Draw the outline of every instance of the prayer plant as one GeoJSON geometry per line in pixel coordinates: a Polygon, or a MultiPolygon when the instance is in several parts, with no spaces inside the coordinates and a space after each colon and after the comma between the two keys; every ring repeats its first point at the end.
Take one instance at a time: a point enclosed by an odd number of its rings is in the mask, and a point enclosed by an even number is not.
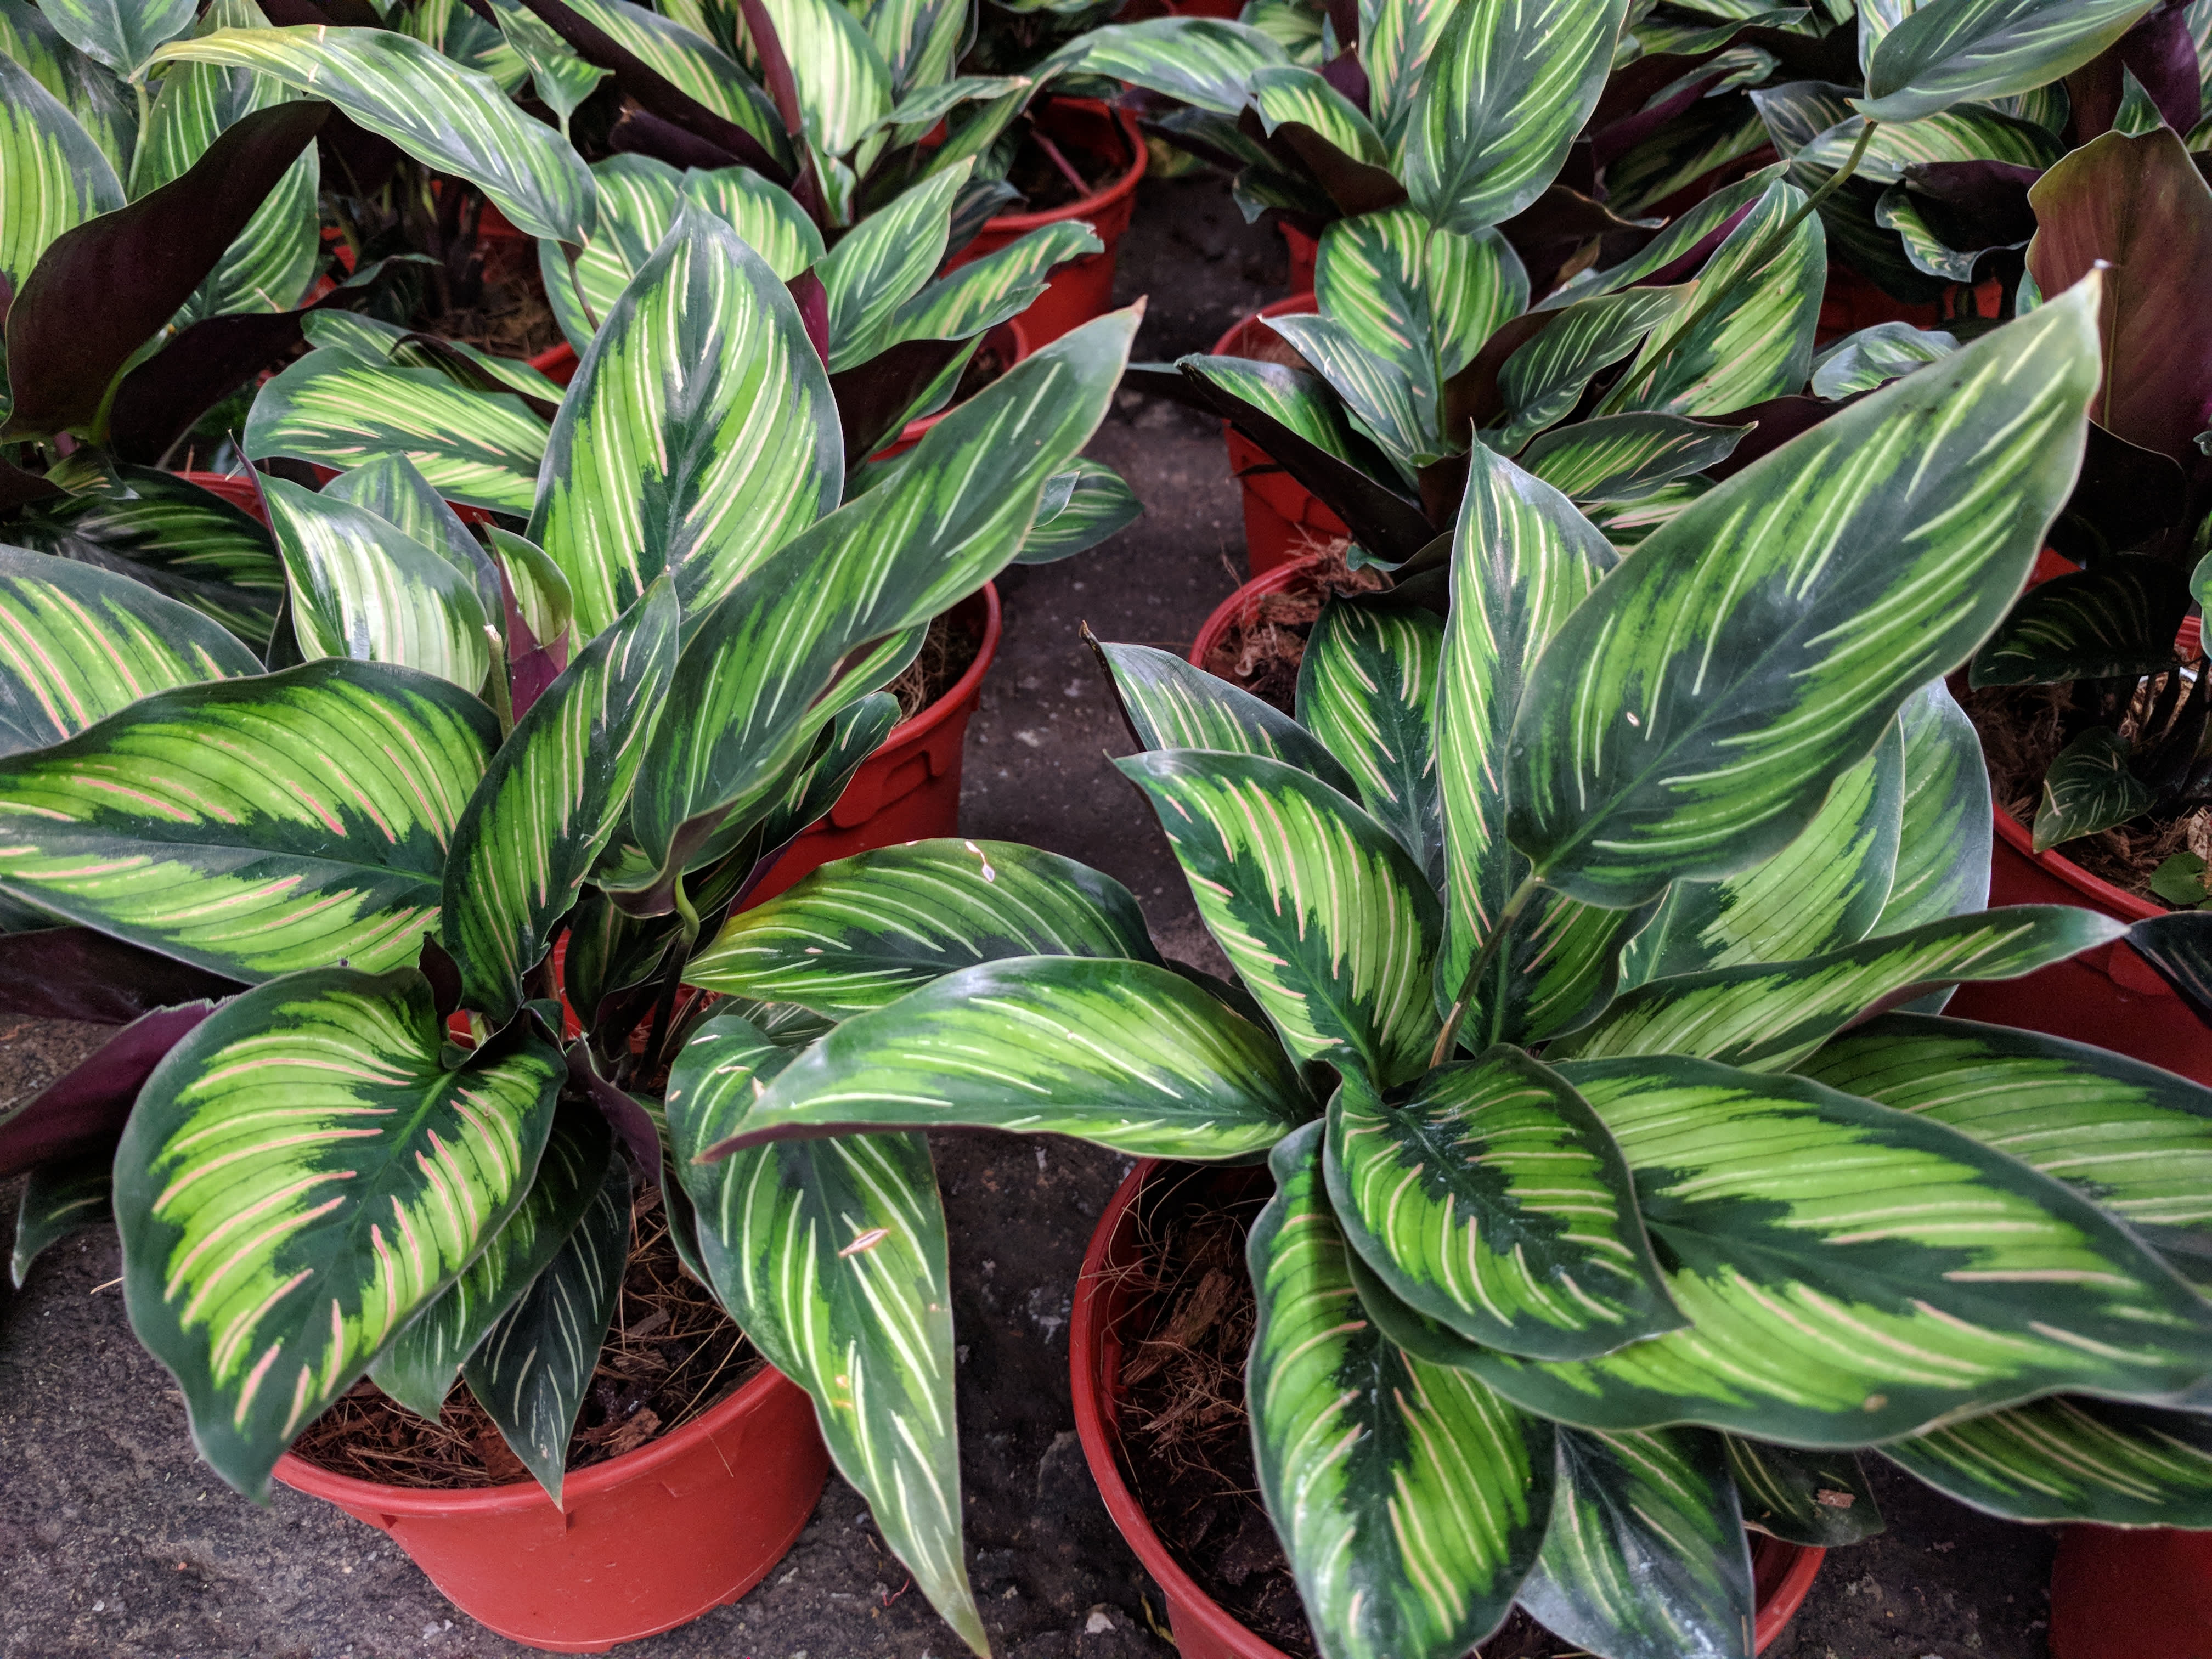
{"type": "MultiPolygon", "coordinates": [[[[1844,1543],[1880,1524],[1853,1455],[1864,1447],[1958,1498],[2021,1519],[2212,1526],[2212,1420],[2194,1409],[2211,1365],[2212,1092],[2110,1053],[1941,1017],[1948,984],[2018,975],[2118,937],[2119,924],[2064,906],[1986,911],[1988,795],[1977,742],[1942,682],[2001,618],[2073,482],[2099,369],[2094,276],[2039,311],[1856,404],[1705,494],[1624,559],[1559,491],[1485,447],[1474,450],[1448,571],[1328,605],[1307,646],[1294,720],[1155,649],[1102,648],[1141,751],[1117,763],[1155,811],[1238,986],[1162,961],[1126,890],[1052,854],[1000,843],[925,842],[843,860],[729,922],[686,976],[733,999],[691,1036],[672,1074],[667,1118],[708,1271],[726,1297],[762,1278],[752,1217],[827,1145],[927,1185],[927,1127],[1064,1133],[1134,1156],[1273,1164],[1276,1194],[1249,1237],[1259,1318],[1245,1379],[1261,1488],[1322,1651],[1334,1659],[1461,1656],[1520,1602],[1562,1638],[1606,1659],[1750,1655],[1753,1595],[1743,1522],[1811,1544],[1844,1543]]],[[[926,1353],[885,1337],[860,1357],[889,1441],[902,1380],[949,1375],[949,1331],[926,1353]]],[[[844,1226],[871,1251],[931,1255],[933,1210],[855,1207],[844,1226]]]]}
{"type": "MultiPolygon", "coordinates": [[[[16,647],[0,656],[0,888],[24,931],[0,936],[0,977],[15,1004],[131,1024],[63,1082],[0,1121],[0,1172],[31,1170],[15,1268],[58,1231],[97,1215],[111,1176],[133,1329],[180,1382],[202,1455],[231,1484],[258,1497],[285,1444],[364,1373],[418,1411],[434,1412],[463,1368],[517,1454],[557,1496],[565,1446],[620,1283],[632,1170],[664,1180],[656,1080],[688,1023],[678,981],[690,951],[827,806],[897,717],[888,693],[935,617],[1054,534],[1040,501],[1061,496],[1120,375],[1138,313],[1115,313],[1054,342],[946,415],[914,449],[851,493],[830,374],[777,270],[708,210],[689,204],[608,309],[551,423],[524,535],[490,521],[483,545],[403,452],[364,455],[320,492],[262,478],[289,584],[272,662],[185,605],[124,574],[30,551],[0,550],[0,611],[16,647]]],[[[881,1534],[962,1630],[982,1644],[962,1566],[948,1370],[885,1383],[924,1414],[912,1441],[892,1444],[855,1426],[891,1401],[850,1385],[847,1355],[943,1326],[945,1298],[875,1300],[874,1275],[945,1271],[934,1194],[878,1174],[877,1148],[824,1142],[771,1197],[788,1226],[732,1241],[769,1247],[765,1277],[721,1293],[758,1351],[813,1395],[839,1463],[877,1504],[881,1534]],[[913,1243],[854,1257],[845,1218],[896,1197],[913,1243]]],[[[673,1228],[697,1265],[680,1187],[663,1182],[673,1228]]],[[[262,393],[296,415],[283,378],[262,393]]]]}

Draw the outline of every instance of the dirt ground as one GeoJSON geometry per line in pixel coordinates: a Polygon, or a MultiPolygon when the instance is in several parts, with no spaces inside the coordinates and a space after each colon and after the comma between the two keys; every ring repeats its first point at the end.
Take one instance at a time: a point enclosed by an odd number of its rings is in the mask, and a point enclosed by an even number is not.
{"type": "MultiPolygon", "coordinates": [[[[126,1328],[113,1233],[101,1230],[57,1246],[0,1316],[0,1659],[201,1659],[205,1655],[278,1659],[486,1659],[528,1652],[461,1617],[384,1536],[314,1500],[280,1488],[265,1510],[240,1499],[193,1459],[179,1395],[126,1328]]],[[[1069,1298],[1090,1230],[1127,1161],[1072,1142],[981,1135],[943,1141],[937,1152],[951,1237],[970,1566],[998,1653],[1016,1659],[1164,1659],[1172,1650],[1148,1632],[1163,1602],[1108,1521],[1076,1443],[1066,1377],[1069,1298]]],[[[1147,508],[1139,524],[1087,556],[1005,577],[1006,637],[968,739],[962,828],[971,836],[1030,842],[1096,865],[1131,886],[1170,954],[1215,962],[1161,839],[1106,757],[1129,748],[1075,631],[1086,620],[1102,638],[1181,647],[1243,574],[1242,521],[1215,424],[1124,392],[1091,448],[1127,476],[1147,508]]],[[[2042,1659],[2052,1534],[1985,1519],[1877,1471],[1889,1533],[1830,1559],[1802,1613],[1769,1652],[1772,1659],[2042,1659]]],[[[640,1659],[952,1659],[961,1650],[881,1547],[855,1494],[834,1475],[811,1522],[786,1560],[751,1595],[677,1632],[620,1650],[640,1659]]],[[[1246,227],[1218,185],[1148,182],[1121,256],[1120,292],[1152,298],[1136,356],[1156,360],[1206,347],[1239,315],[1285,292],[1284,252],[1272,232],[1246,227]]],[[[82,1051],[89,1028],[0,1024],[0,1102],[34,1091],[82,1051]]],[[[12,1228],[13,1189],[0,1186],[0,1224],[12,1228]]]]}

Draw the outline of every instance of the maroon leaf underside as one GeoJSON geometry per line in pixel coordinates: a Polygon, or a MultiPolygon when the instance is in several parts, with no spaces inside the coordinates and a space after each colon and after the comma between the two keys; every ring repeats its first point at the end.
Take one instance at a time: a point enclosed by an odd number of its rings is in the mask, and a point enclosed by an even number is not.
{"type": "Polygon", "coordinates": [[[15,1111],[0,1119],[0,1180],[58,1158],[94,1153],[110,1145],[121,1132],[140,1087],[165,1055],[216,1008],[213,1002],[201,1001],[148,1013],[122,1030],[81,1064],[15,1111]]]}
{"type": "Polygon", "coordinates": [[[0,1012],[22,1017],[123,1025],[155,1010],[199,1000],[219,999],[246,988],[234,981],[82,927],[58,927],[0,935],[0,1012]]]}

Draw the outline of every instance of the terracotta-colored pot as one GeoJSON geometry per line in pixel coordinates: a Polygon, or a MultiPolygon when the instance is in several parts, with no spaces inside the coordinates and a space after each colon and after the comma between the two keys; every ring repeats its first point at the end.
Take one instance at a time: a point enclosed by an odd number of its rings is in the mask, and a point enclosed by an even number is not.
{"type": "Polygon", "coordinates": [[[1089,222],[1104,246],[1102,251],[1062,265],[1053,274],[1043,293],[1019,317],[1032,343],[1040,347],[1113,308],[1113,289],[1118,244],[1133,218],[1135,189],[1146,168],[1147,149],[1134,115],[1089,99],[1049,99],[1034,110],[1034,124],[1063,149],[1073,147],[1102,157],[1129,156],[1122,172],[1105,188],[1067,204],[1039,212],[995,216],[948,264],[954,269],[995,251],[1031,230],[1058,222],[1089,222]]]}
{"type": "MultiPolygon", "coordinates": [[[[1224,427],[1231,473],[1241,487],[1249,574],[1261,575],[1312,550],[1316,544],[1344,538],[1348,533],[1340,519],[1256,444],[1224,421],[1224,427]]],[[[1217,342],[1211,355],[1253,358],[1281,339],[1262,319],[1279,316],[1311,314],[1318,309],[1315,295],[1308,290],[1269,305],[1237,324],[1217,342]]]]}
{"type": "Polygon", "coordinates": [[[1289,289],[1293,296],[1310,295],[1316,290],[1319,241],[1285,221],[1278,220],[1278,228],[1287,251],[1289,264],[1289,289]]]}
{"type": "Polygon", "coordinates": [[[2202,1659],[2212,1651],[2212,1533],[2166,1528],[2127,1528],[2076,1524],[2065,1529],[2054,1565],[2051,1589],[2051,1659],[2202,1659]]]}
{"type": "MultiPolygon", "coordinates": [[[[1138,1194],[1156,1173],[1173,1167],[1156,1159],[1140,1163],[1112,1196],[1092,1237],[1073,1299],[1070,1331],[1072,1381],[1078,1431],[1088,1463],[1111,1516],[1163,1593],[1181,1659],[1285,1659],[1285,1655],[1239,1623],[1188,1576],[1155,1532],[1121,1472],[1117,1423],[1122,1352],[1118,1328],[1131,1303],[1129,1269],[1139,1258],[1138,1194]]],[[[1805,1600],[1826,1552],[1753,1534],[1753,1565],[1757,1596],[1753,1640],[1759,1650],[1773,1641],[1805,1600]]]]}
{"type": "Polygon", "coordinates": [[[567,1477],[559,1509],[534,1480],[471,1492],[399,1488],[326,1472],[288,1453],[276,1464],[275,1478],[388,1534],[460,1610],[500,1635],[548,1652],[595,1652],[672,1629],[746,1593],[783,1557],[811,1517],[830,1464],[807,1395],[774,1370],[764,1369],[726,1401],[657,1441],[567,1477]]]}

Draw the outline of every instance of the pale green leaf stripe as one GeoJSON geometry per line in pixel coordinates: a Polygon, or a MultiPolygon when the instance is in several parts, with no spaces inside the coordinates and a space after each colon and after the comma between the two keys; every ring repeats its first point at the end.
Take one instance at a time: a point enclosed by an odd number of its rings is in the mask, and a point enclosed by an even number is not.
{"type": "Polygon", "coordinates": [[[940,1613],[980,1652],[988,1648],[965,1573],[954,1406],[955,1356],[945,1220],[927,1140],[921,1134],[859,1135],[759,1147],[713,1164],[698,1155],[743,1123],[755,1099],[795,1058],[739,1016],[714,1018],[687,1045],[670,1078],[669,1125],[676,1165],[696,1207],[701,1256],[720,1297],[772,1364],[808,1389],[836,1463],[868,1498],[877,1527],[940,1613]]]}
{"type": "Polygon", "coordinates": [[[799,1006],[840,1016],[879,1007],[949,972],[1010,957],[1059,955],[1159,960],[1134,899],[1119,882],[1072,860],[1011,842],[924,840],[836,860],[768,902],[732,915],[716,939],[686,963],[684,982],[715,992],[799,1006]]]}
{"type": "Polygon", "coordinates": [[[1440,400],[1442,382],[1465,366],[1498,325],[1525,310],[1529,295],[1527,273],[1511,245],[1494,229],[1468,235],[1438,229],[1407,206],[1337,221],[1322,236],[1315,289],[1321,310],[1367,349],[1395,363],[1426,404],[1440,400]]]}
{"type": "Polygon", "coordinates": [[[609,313],[577,370],[546,446],[529,532],[568,579],[578,636],[587,639],[611,624],[663,571],[672,572],[687,623],[705,613],[789,538],[836,506],[842,471],[842,441],[826,375],[781,280],[726,224],[688,200],[669,233],[609,313]]]}
{"type": "Polygon", "coordinates": [[[428,981],[410,968],[382,975],[330,968],[289,976],[230,1001],[173,1049],[143,1088],[116,1157],[116,1210],[124,1240],[125,1293],[134,1330],[183,1385],[199,1451],[229,1483],[258,1498],[283,1445],[360,1376],[379,1351],[453,1282],[523,1200],[546,1139],[564,1068],[558,1052],[525,1029],[449,1071],[440,1061],[442,1030],[428,981]]]}
{"type": "Polygon", "coordinates": [[[1594,295],[1568,306],[1542,332],[1512,352],[1498,372],[1498,390],[1511,416],[1493,447],[1506,454],[1516,453],[1531,435],[1571,414],[1591,377],[1633,352],[1646,335],[1675,318],[1696,292],[1691,284],[1673,287],[1632,289],[1620,293],[1594,295]]]}
{"type": "Polygon", "coordinates": [[[204,616],[144,584],[93,566],[0,544],[0,755],[43,748],[63,740],[154,692],[210,680],[259,674],[262,665],[230,633],[204,616]]]}
{"type": "Polygon", "coordinates": [[[2174,1074],[2106,1050],[2035,1033],[1917,1014],[1892,1013],[1843,1033],[1795,1069],[1832,1087],[1946,1124],[2077,1188],[2129,1224],[2190,1281],[2212,1294],[2212,1091],[2174,1074]]]}
{"type": "Polygon", "coordinates": [[[626,806],[632,782],[658,718],[678,652],[678,604],[669,583],[657,581],[620,621],[592,641],[530,708],[495,755],[459,818],[443,881],[441,940],[460,966],[467,1005],[502,1023],[520,1008],[525,975],[542,960],[626,806]]]}
{"type": "Polygon", "coordinates": [[[12,58],[0,55],[0,275],[19,293],[43,252],[58,236],[91,218],[121,207],[125,199],[116,173],[91,137],[62,104],[12,58]]]}
{"type": "Polygon", "coordinates": [[[1447,0],[1358,0],[1359,57],[1370,82],[1370,106],[1382,138],[1395,152],[1413,107],[1414,94],[1440,36],[1455,9],[1447,0]]]}
{"type": "Polygon", "coordinates": [[[1161,17],[1134,23],[1107,25],[1083,35],[1044,67],[1059,63],[1067,72],[1125,81],[1219,115],[1236,118],[1246,104],[1253,79],[1260,71],[1288,65],[1288,58],[1274,40],[1254,27],[1209,18],[1161,17]]]}
{"type": "Polygon", "coordinates": [[[1759,200],[1774,183],[1786,177],[1789,163],[1778,162],[1717,191],[1671,221],[1639,253],[1615,266],[1587,271],[1555,289],[1545,300],[1543,308],[1558,308],[1589,296],[1620,290],[1641,281],[1687,255],[1697,245],[1745,208],[1759,200]]]}
{"type": "Polygon", "coordinates": [[[1147,750],[1185,749],[1212,750],[1262,756],[1304,770],[1348,797],[1358,794],[1354,778],[1319,739],[1287,715],[1243,689],[1206,673],[1170,653],[1146,646],[1114,644],[1097,647],[1110,672],[1125,714],[1140,744],[1147,750]]]}
{"type": "Polygon", "coordinates": [[[2155,0],[1978,0],[1978,3],[1932,5],[1915,10],[1881,37],[1867,64],[1867,100],[1854,101],[1863,116],[1881,121],[1908,121],[1933,113],[1962,100],[2004,96],[2033,91],[2096,57],[2154,7],[2155,0]]]}
{"type": "Polygon", "coordinates": [[[1462,1653],[1502,1620],[1540,1545],[1550,1505],[1553,1431],[1549,1424],[1516,1410],[1465,1370],[1431,1364],[1397,1349],[1363,1316],[1348,1248],[1332,1216],[1319,1167],[1319,1123],[1287,1139],[1273,1160],[1278,1191],[1252,1227],[1246,1255],[1260,1310],[1245,1379],[1261,1485],[1324,1653],[1343,1659],[1462,1653]]]}
{"type": "Polygon", "coordinates": [[[1970,1505],[2013,1519],[2197,1528],[2212,1526],[2212,1416],[2080,1396],[2060,1396],[1970,1419],[1881,1447],[1881,1455],[1936,1489],[1970,1505]]]}
{"type": "Polygon", "coordinates": [[[1025,537],[1015,562],[1024,564],[1049,563],[1099,545],[1142,516],[1143,506],[1135,493],[1114,469],[1095,460],[1079,458],[1073,467],[1048,480],[1041,495],[1037,518],[1025,537]]]}
{"type": "MultiPolygon", "coordinates": [[[[504,602],[498,569],[459,516],[403,455],[393,454],[364,465],[331,479],[319,492],[322,501],[350,503],[376,515],[440,557],[474,588],[486,622],[504,618],[504,602]]],[[[489,528],[494,542],[508,532],[489,528]]]]}
{"type": "Polygon", "coordinates": [[[1388,167],[1389,157],[1382,143],[1364,113],[1313,70],[1294,67],[1262,68],[1250,78],[1251,100],[1268,135],[1287,122],[1303,125],[1340,153],[1356,161],[1377,168],[1388,167]]]}
{"type": "Polygon", "coordinates": [[[285,456],[346,470],[383,455],[404,454],[442,495],[451,501],[520,515],[531,511],[540,463],[547,447],[547,426],[511,394],[486,394],[459,386],[441,370],[370,365],[347,350],[325,349],[308,353],[262,387],[248,416],[243,447],[252,459],[285,456]]]}
{"type": "Polygon", "coordinates": [[[969,9],[958,0],[872,0],[857,9],[878,52],[889,70],[895,88],[923,92],[947,78],[961,50],[969,9]]]}
{"type": "Polygon", "coordinates": [[[1309,639],[1296,690],[1300,723],[1321,739],[1355,778],[1357,799],[1420,866],[1432,890],[1441,893],[1445,881],[1443,828],[1432,735],[1445,631],[1444,623],[1426,609],[1338,599],[1326,605],[1309,639]]]}
{"type": "Polygon", "coordinates": [[[1445,447],[1441,428],[1441,392],[1430,379],[1417,380],[1400,362],[1370,351],[1346,327],[1324,314],[1268,318],[1267,324],[1318,371],[1392,459],[1408,471],[1439,456],[1445,447]]]}
{"type": "MultiPolygon", "coordinates": [[[[1967,104],[1914,121],[1880,121],[1853,176],[1885,185],[1900,183],[1907,166],[1986,160],[2042,171],[2055,164],[2066,152],[2057,138],[2039,125],[1981,105],[1967,104]]],[[[1800,163],[1832,172],[1844,165],[1865,126],[1863,118],[1853,115],[1811,139],[1794,158],[1800,163]]]]}
{"type": "Polygon", "coordinates": [[[500,736],[488,709],[445,682],[388,665],[326,659],[275,675],[179,688],[144,698],[58,746],[0,761],[0,891],[175,957],[249,981],[341,960],[370,971],[412,960],[435,917],[440,876],[456,820],[500,736]]]}
{"type": "Polygon", "coordinates": [[[1364,468],[1357,451],[1360,447],[1346,418],[1342,404],[1319,375],[1278,363],[1208,355],[1183,358],[1178,365],[1248,403],[1340,460],[1364,468]]]}
{"type": "Polygon", "coordinates": [[[1680,1057],[1562,1062],[1559,1068],[1610,1127],[1637,1180],[1639,1208],[1689,1328],[1665,1334],[1592,1361],[1556,1365],[1469,1353],[1468,1363],[1509,1398],[1565,1421],[1610,1431],[1692,1421],[1810,1447],[1863,1444],[1917,1431],[1944,1419],[2068,1388],[2156,1399],[2202,1376],[2212,1349],[2212,1312],[2112,1218],[2063,1187],[1954,1131],[1798,1079],[1746,1072],[1680,1057]]]}
{"type": "Polygon", "coordinates": [[[742,1131],[755,1139],[824,1125],[894,1127],[988,1127],[1021,1133],[1067,1133],[1135,1156],[1232,1158],[1268,1148],[1312,1109],[1293,1068],[1273,1037],[1174,972],[1145,962],[1043,956],[988,963],[945,976],[878,1010],[849,1018],[802,1056],[750,1110],[742,1131]]]}
{"type": "Polygon", "coordinates": [[[563,0],[569,9],[601,31],[678,89],[751,135],[781,163],[790,161],[790,145],[775,107],[745,70],[712,40],[684,23],[628,0],[563,0]]]}
{"type": "Polygon", "coordinates": [[[894,342],[887,331],[895,315],[922,290],[945,258],[954,201],[969,175],[970,167],[964,163],[938,172],[908,189],[843,237],[816,268],[828,299],[830,370],[836,373],[862,362],[894,342]]]}
{"type": "Polygon", "coordinates": [[[0,0],[0,53],[24,69],[75,118],[107,160],[118,179],[129,170],[137,139],[137,118],[131,95],[110,71],[64,40],[30,0],[0,0]]]}
{"type": "Polygon", "coordinates": [[[1187,878],[1203,921],[1297,1055],[1362,1070],[1378,1090],[1419,1077],[1439,1024],[1429,981],[1441,927],[1440,908],[1424,872],[1389,832],[1354,803],[1302,771],[1271,759],[1201,750],[1158,750],[1115,763],[1149,797],[1187,878]]]}
{"type": "Polygon", "coordinates": [[[1576,501],[1638,500],[1686,475],[1703,471],[1727,459],[1750,428],[1697,422],[1678,415],[1640,412],[1603,416],[1557,428],[1536,437],[1521,455],[1521,463],[1532,473],[1576,501]]]}
{"type": "Polygon", "coordinates": [[[104,64],[118,76],[127,79],[135,76],[156,47],[191,26],[194,8],[191,0],[44,0],[43,9],[52,27],[78,49],[104,64]]]}
{"type": "Polygon", "coordinates": [[[1938,921],[1899,935],[1875,938],[1802,961],[1750,963],[1654,980],[1620,997],[1595,1023],[1556,1042],[1552,1054],[1589,1059],[1638,1054],[1689,1054],[1759,1070],[1785,1070],[1805,1058],[1840,1028],[1878,1003],[1917,986],[2014,978],[2123,936],[2124,925],[2075,906],[2019,906],[1938,921]]]}
{"type": "Polygon", "coordinates": [[[878,337],[879,349],[910,339],[962,339],[981,332],[1024,311],[1044,291],[1050,271],[1068,261],[1100,252],[1104,246],[1086,223],[1062,222],[1035,229],[989,254],[963,265],[926,286],[895,310],[878,337]]]}
{"type": "Polygon", "coordinates": [[[1959,349],[1956,337],[1942,331],[1922,331],[1905,322],[1889,322],[1863,329],[1832,343],[1816,358],[1809,386],[1814,396],[1838,400],[1876,387],[1930,362],[1939,361],[1959,349]]]}
{"type": "Polygon", "coordinates": [[[1518,1049],[1501,1044],[1474,1060],[1431,1070],[1411,1098],[1387,1105],[1349,1077],[1330,1104],[1324,1169],[1340,1224],[1368,1267],[1399,1299],[1470,1340],[1509,1352],[1554,1359],[1588,1358],[1686,1322],[1670,1306],[1639,1220],[1629,1172],[1605,1127],[1561,1078],[1518,1049]]]}
{"type": "Polygon", "coordinates": [[[891,106],[891,74],[860,18],[840,0],[762,0],[793,69],[808,135],[823,153],[842,157],[891,106]]]}
{"type": "Polygon", "coordinates": [[[430,168],[459,175],[477,185],[524,233],[581,246],[593,228],[594,195],[590,170],[556,131],[521,113],[486,76],[464,68],[424,43],[391,30],[311,27],[222,30],[203,38],[173,41],[155,54],[155,63],[209,62],[255,70],[337,106],[353,121],[389,139],[430,168]]]}

